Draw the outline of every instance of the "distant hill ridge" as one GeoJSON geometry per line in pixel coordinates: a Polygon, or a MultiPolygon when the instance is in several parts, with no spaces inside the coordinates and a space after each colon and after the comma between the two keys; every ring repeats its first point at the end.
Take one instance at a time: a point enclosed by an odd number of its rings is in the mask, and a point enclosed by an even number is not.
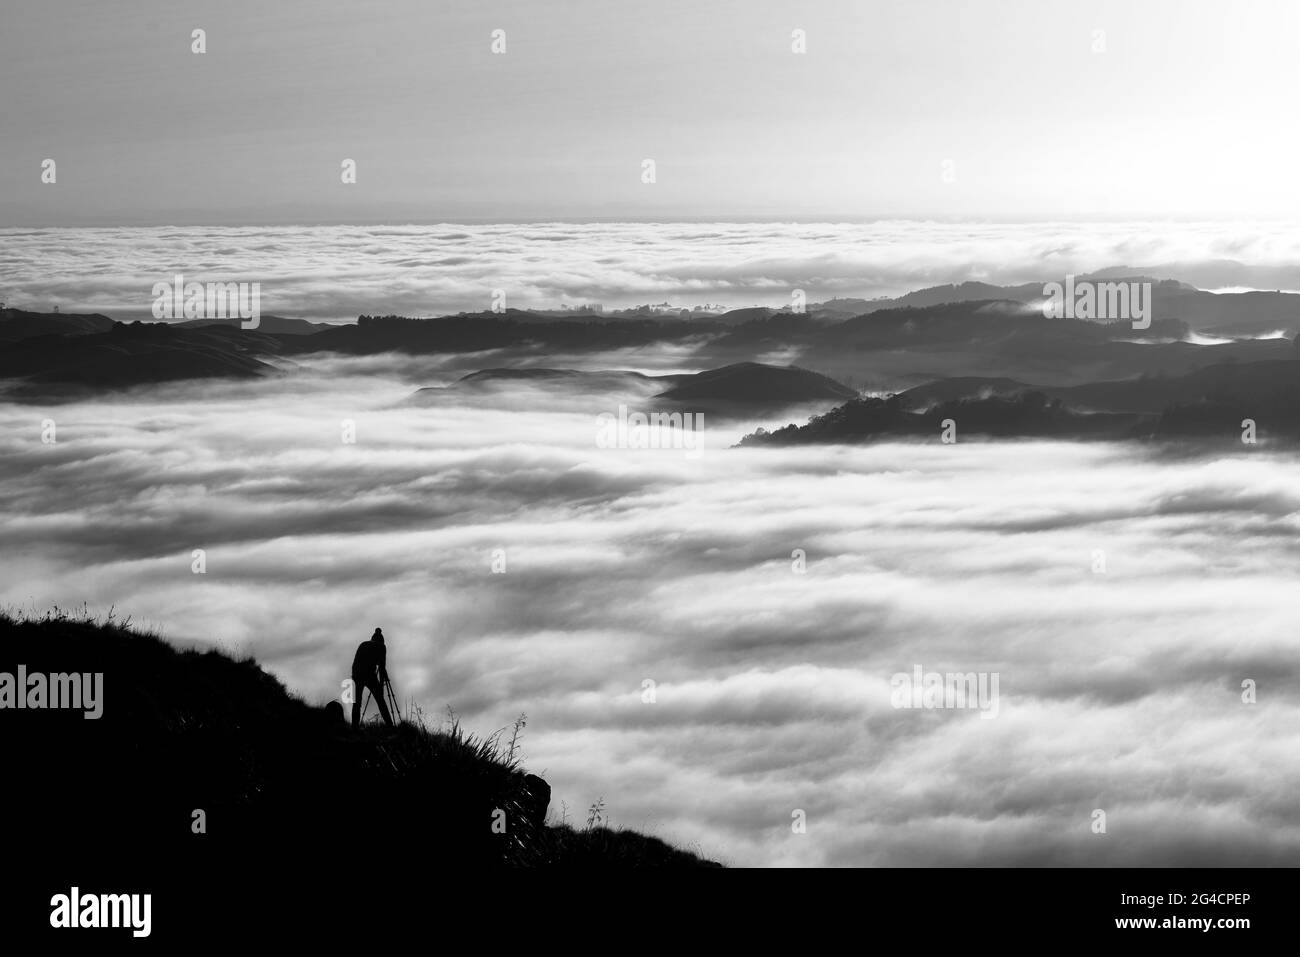
{"type": "Polygon", "coordinates": [[[524,383],[585,392],[617,393],[626,389],[628,400],[678,411],[702,411],[727,416],[804,404],[841,402],[856,396],[857,391],[828,377],[803,368],[752,362],[742,362],[695,373],[651,375],[629,370],[590,371],[541,367],[491,368],[468,374],[446,387],[423,387],[410,397],[416,404],[449,393],[481,390],[524,383]],[[667,386],[660,391],[647,396],[646,389],[667,386]]]}
{"type": "Polygon", "coordinates": [[[1193,440],[1240,445],[1246,421],[1254,422],[1257,438],[1294,444],[1300,441],[1300,357],[1254,362],[1229,361],[1197,369],[1182,375],[1157,375],[1063,387],[1036,386],[1006,378],[958,377],[942,379],[891,395],[854,399],[800,426],[792,424],[770,432],[762,428],[742,438],[741,445],[776,445],[862,442],[894,435],[938,439],[945,421],[952,420],[959,436],[1164,439],[1193,440]]]}
{"type": "MultiPolygon", "coordinates": [[[[1289,337],[1300,332],[1300,295],[1282,292],[1211,294],[1177,281],[1154,277],[1150,328],[1135,331],[1130,322],[1045,318],[1033,303],[1042,297],[1041,282],[1002,287],[975,282],[929,287],[895,299],[831,301],[810,305],[805,313],[754,307],[708,317],[561,317],[518,310],[431,318],[362,315],[355,324],[322,327],[267,316],[258,330],[242,330],[237,320],[138,325],[173,330],[115,337],[116,324],[102,314],[37,313],[9,308],[0,313],[0,378],[9,397],[30,400],[95,393],[181,379],[254,378],[271,374],[294,356],[328,353],[350,356],[491,354],[502,368],[540,368],[555,355],[634,354],[637,349],[671,348],[710,372],[774,357],[864,391],[896,391],[926,380],[975,376],[1074,385],[1146,375],[1178,375],[1230,359],[1246,362],[1290,357],[1289,337]]],[[[735,371],[717,381],[723,393],[704,397],[711,380],[666,383],[662,401],[725,403],[706,410],[725,415],[750,413],[762,386],[746,394],[744,380],[762,381],[755,372],[735,371]]],[[[1078,281],[1147,281],[1147,277],[1120,267],[1078,281]]],[[[807,379],[795,389],[813,392],[808,401],[836,400],[835,387],[807,379]]],[[[784,401],[780,389],[796,380],[770,378],[772,408],[784,401]]]]}

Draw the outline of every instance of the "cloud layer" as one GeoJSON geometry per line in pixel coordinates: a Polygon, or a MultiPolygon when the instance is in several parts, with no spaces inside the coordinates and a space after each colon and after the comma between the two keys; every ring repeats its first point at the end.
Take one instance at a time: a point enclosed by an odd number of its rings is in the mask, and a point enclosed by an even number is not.
{"type": "Polygon", "coordinates": [[[804,290],[810,303],[835,297],[897,295],[919,287],[968,279],[999,283],[1027,282],[1120,265],[1155,268],[1207,288],[1253,286],[1300,289],[1300,232],[1293,224],[1081,223],[982,224],[886,221],[832,224],[655,223],[289,227],[157,227],[0,230],[0,285],[12,306],[101,312],[120,319],[150,319],[153,284],[183,273],[187,280],[261,282],[263,313],[344,322],[364,313],[426,315],[490,309],[494,289],[505,290],[507,306],[544,309],[597,302],[613,308],[666,300],[676,305],[786,305],[794,289],[804,290]],[[1250,262],[1248,270],[1224,261],[1250,262]]]}
{"type": "MultiPolygon", "coordinates": [[[[296,377],[262,383],[162,389],[88,406],[0,407],[0,599],[24,607],[88,603],[160,624],[169,637],[251,652],[297,691],[319,702],[337,693],[356,643],[382,625],[399,694],[435,714],[451,704],[473,730],[492,731],[526,710],[525,763],[549,779],[573,821],[602,796],[616,824],[643,829],[734,864],[1244,864],[1300,862],[1300,697],[1294,583],[1300,570],[1300,503],[1294,459],[1260,451],[1189,460],[1105,444],[893,444],[858,448],[728,449],[736,434],[711,432],[698,459],[673,450],[597,449],[597,414],[615,409],[616,397],[449,393],[420,408],[405,404],[412,359],[388,369],[373,359],[309,363],[296,377]],[[889,679],[918,665],[927,671],[999,673],[1001,701],[993,721],[971,710],[895,710],[889,679]],[[55,419],[58,443],[41,444],[41,419],[55,419]],[[1242,680],[1257,681],[1258,704],[1241,703],[1242,680]],[[191,573],[193,550],[206,550],[206,575],[191,573]],[[341,442],[342,420],[356,422],[356,445],[341,442]],[[1106,812],[1107,834],[1090,830],[1096,809],[1106,812]],[[791,831],[795,811],[806,813],[807,833],[791,831]]],[[[445,382],[445,372],[429,365],[423,385],[445,382]]]]}

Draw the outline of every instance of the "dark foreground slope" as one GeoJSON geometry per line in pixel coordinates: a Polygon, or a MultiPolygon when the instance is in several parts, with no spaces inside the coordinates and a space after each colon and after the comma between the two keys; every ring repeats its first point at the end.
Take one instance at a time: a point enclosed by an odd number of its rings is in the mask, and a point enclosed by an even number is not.
{"type": "Polygon", "coordinates": [[[392,731],[372,726],[355,733],[335,715],[297,699],[251,659],[237,661],[217,651],[179,651],[160,639],[118,626],[51,614],[36,621],[0,616],[0,672],[103,673],[103,717],[89,721],[78,711],[0,709],[6,772],[2,801],[6,845],[34,862],[55,863],[72,883],[90,867],[156,883],[202,872],[251,887],[286,881],[298,890],[331,876],[372,880],[394,868],[406,871],[565,864],[592,866],[687,866],[708,863],[653,838],[622,830],[550,827],[541,822],[550,787],[504,758],[493,745],[459,731],[432,732],[407,722],[392,731]],[[206,833],[195,833],[196,810],[206,819],[206,833]]]}

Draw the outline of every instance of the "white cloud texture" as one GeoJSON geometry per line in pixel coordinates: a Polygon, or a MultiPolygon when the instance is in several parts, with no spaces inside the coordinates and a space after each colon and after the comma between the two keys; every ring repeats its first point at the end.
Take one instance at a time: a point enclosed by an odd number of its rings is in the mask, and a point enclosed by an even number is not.
{"type": "Polygon", "coordinates": [[[983,224],[889,221],[830,224],[647,223],[288,227],[148,227],[0,230],[0,288],[12,306],[102,312],[118,319],[150,319],[152,285],[182,273],[189,280],[262,282],[262,313],[346,322],[363,313],[425,315],[489,309],[494,288],[505,290],[509,307],[544,308],[599,302],[613,308],[667,300],[675,304],[788,305],[793,289],[804,289],[809,302],[848,296],[898,295],[922,286],[966,280],[1006,283],[1037,281],[1114,266],[1155,267],[1208,288],[1241,284],[1300,290],[1300,230],[1294,224],[1172,223],[1168,222],[983,224]],[[1224,261],[1250,262],[1250,271],[1223,265],[1224,261]]]}
{"type": "MultiPolygon", "coordinates": [[[[336,695],[356,643],[383,626],[399,695],[436,713],[450,703],[473,730],[492,731],[526,710],[525,764],[546,776],[573,816],[602,796],[614,820],[734,864],[1089,864],[1294,863],[1300,859],[1300,692],[1294,583],[1300,570],[1300,503],[1294,457],[1259,449],[1192,459],[1112,444],[1025,443],[728,449],[741,430],[708,434],[704,454],[596,448],[596,420],[618,397],[445,393],[420,408],[406,404],[413,359],[386,369],[376,360],[308,362],[296,377],[263,382],[170,387],[92,404],[0,407],[0,599],[23,608],[86,603],[160,624],[168,637],[249,652],[311,701],[336,695]],[[918,664],[926,670],[999,673],[1001,700],[996,720],[969,710],[895,710],[889,678],[918,664]],[[57,421],[57,445],[41,444],[41,419],[57,421]],[[191,574],[191,550],[206,549],[207,575],[191,574]],[[1258,704],[1242,704],[1241,681],[1257,681],[1258,704]],[[356,421],[357,444],[341,443],[341,420],[356,421]],[[807,812],[807,834],[791,833],[793,810],[807,812]],[[505,549],[507,573],[491,573],[493,549],[505,549]],[[1093,810],[1106,811],[1107,834],[1091,833],[1093,810]],[[806,573],[792,571],[793,550],[806,551],[806,573]],[[642,701],[645,680],[655,681],[655,703],[642,701]],[[1105,552],[1105,574],[1093,573],[1095,551],[1105,552]]],[[[447,381],[432,363],[423,384],[447,381]]]]}

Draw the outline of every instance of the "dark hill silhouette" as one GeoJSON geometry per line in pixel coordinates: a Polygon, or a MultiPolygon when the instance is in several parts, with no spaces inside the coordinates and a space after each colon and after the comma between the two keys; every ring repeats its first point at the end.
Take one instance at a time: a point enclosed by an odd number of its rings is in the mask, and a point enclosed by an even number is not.
{"type": "Polygon", "coordinates": [[[1175,405],[1219,401],[1239,404],[1247,408],[1289,411],[1286,417],[1300,426],[1300,361],[1292,359],[1254,362],[1225,362],[1200,368],[1179,376],[1148,376],[1062,387],[1032,385],[1014,380],[971,377],[942,380],[917,387],[901,393],[908,408],[920,408],[942,401],[991,395],[1011,395],[1028,390],[1036,390],[1078,409],[1099,411],[1159,413],[1175,405]]]}
{"type": "MultiPolygon", "coordinates": [[[[744,351],[751,354],[754,349],[775,349],[797,344],[815,342],[819,334],[827,331],[828,323],[806,313],[775,312],[766,316],[757,316],[746,321],[729,327],[725,335],[719,337],[710,345],[713,350],[725,350],[744,351]]],[[[835,325],[833,318],[829,325],[835,325]]]]}
{"type": "Polygon", "coordinates": [[[1189,331],[1184,323],[1172,318],[1154,319],[1149,329],[1137,332],[1128,321],[1104,322],[1067,318],[1049,319],[1024,303],[1003,298],[880,309],[828,327],[821,322],[812,327],[819,341],[853,349],[876,348],[916,348],[953,343],[995,345],[1009,351],[1029,349],[1044,351],[1089,345],[1095,347],[1118,340],[1127,342],[1137,338],[1150,340],[1160,338],[1181,339],[1189,331]]]}
{"type": "Polygon", "coordinates": [[[733,326],[755,321],[762,321],[771,317],[777,311],[767,307],[754,306],[729,310],[711,317],[711,321],[726,326],[733,326]]]}
{"type": "Polygon", "coordinates": [[[490,369],[468,374],[447,387],[431,387],[418,390],[408,400],[418,405],[448,395],[510,387],[524,383],[580,393],[599,393],[616,401],[623,392],[639,412],[697,412],[716,418],[730,420],[800,406],[819,404],[824,408],[857,396],[857,391],[818,373],[796,367],[744,362],[696,373],[653,376],[627,370],[590,371],[531,367],[490,369]],[[656,394],[646,396],[646,388],[663,388],[656,394]]]}
{"type": "Polygon", "coordinates": [[[292,695],[251,659],[236,660],[218,651],[180,651],[154,636],[114,624],[54,613],[35,620],[0,616],[0,671],[15,674],[20,663],[31,673],[103,673],[103,715],[86,721],[80,711],[5,710],[7,846],[59,862],[70,880],[98,859],[130,863],[156,882],[211,868],[230,870],[234,890],[264,872],[271,881],[318,881],[325,872],[375,880],[375,870],[422,860],[445,874],[492,866],[569,864],[668,867],[709,863],[656,839],[622,830],[538,826],[538,811],[549,790],[488,742],[459,730],[431,731],[408,721],[393,729],[347,727],[337,706],[315,708],[292,695]],[[195,808],[205,811],[207,834],[192,833],[195,808]],[[493,833],[496,810],[504,811],[505,833],[493,833]]]}
{"type": "MultiPolygon", "coordinates": [[[[921,308],[962,302],[1000,300],[1028,303],[1042,299],[1042,289],[1045,281],[1009,285],[999,285],[976,281],[940,285],[914,290],[896,297],[881,297],[869,300],[857,298],[838,298],[815,304],[814,308],[852,316],[881,310],[909,307],[921,308]]],[[[1159,283],[1169,288],[1180,288],[1195,291],[1195,287],[1172,280],[1162,280],[1124,267],[1114,270],[1101,270],[1094,273],[1077,275],[1075,279],[1102,282],[1132,281],[1152,283],[1154,293],[1159,283]]],[[[1050,281],[1063,281],[1063,276],[1049,277],[1050,281]]]]}
{"type": "Polygon", "coordinates": [[[884,398],[859,399],[813,418],[804,426],[789,425],[772,433],[761,429],[743,439],[741,445],[855,442],[890,436],[937,437],[943,418],[956,420],[960,435],[1081,438],[1173,438],[1239,442],[1243,419],[1254,419],[1261,436],[1292,442],[1300,440],[1300,361],[1291,359],[1248,363],[1228,362],[1198,369],[1181,376],[1149,376],[1069,387],[1032,386],[1015,380],[973,377],[953,378],[930,383],[884,398]]]}
{"type": "Polygon", "coordinates": [[[1057,390],[1053,392],[1072,405],[1100,409],[1119,409],[1157,413],[1173,405],[1211,401],[1228,401],[1259,410],[1281,411],[1300,428],[1300,362],[1293,360],[1271,360],[1255,362],[1226,362],[1197,369],[1181,376],[1149,376],[1124,381],[1089,384],[1057,390]]]}
{"type": "Polygon", "coordinates": [[[1000,300],[955,302],[923,307],[887,308],[834,323],[807,321],[791,328],[788,338],[767,338],[756,344],[748,338],[754,330],[742,326],[708,344],[703,351],[710,359],[781,347],[794,349],[801,365],[813,367],[844,381],[867,382],[874,391],[898,391],[924,380],[976,376],[1068,385],[1162,373],[1176,375],[1233,358],[1243,362],[1292,357],[1290,342],[1284,339],[1247,339],[1219,344],[1200,344],[1186,339],[1190,329],[1181,319],[1156,317],[1148,330],[1133,330],[1129,322],[1104,323],[1073,319],[1049,319],[1022,303],[1000,300]]]}
{"type": "Polygon", "coordinates": [[[43,313],[11,308],[0,310],[0,342],[7,343],[38,336],[53,335],[83,335],[110,331],[115,321],[101,314],[43,313]]]}
{"type": "MultiPolygon", "coordinates": [[[[570,318],[521,310],[425,318],[362,315],[356,324],[324,327],[266,316],[263,329],[244,331],[234,319],[224,324],[180,323],[171,328],[195,339],[137,339],[125,351],[101,329],[107,317],[7,312],[0,322],[0,340],[11,344],[0,364],[0,377],[28,379],[21,391],[38,396],[63,388],[98,390],[195,377],[264,375],[267,357],[321,352],[347,355],[495,353],[493,361],[502,367],[544,363],[544,356],[630,349],[669,343],[688,349],[697,368],[726,366],[777,353],[798,366],[877,392],[898,391],[929,380],[973,376],[1051,383],[1059,387],[1161,374],[1176,376],[1230,359],[1251,362],[1291,357],[1291,343],[1283,339],[1248,338],[1221,344],[1205,344],[1191,336],[1193,329],[1247,336],[1300,326],[1300,296],[1283,293],[1209,294],[1175,281],[1152,279],[1155,299],[1152,327],[1135,331],[1129,323],[1046,318],[1028,303],[1041,298],[1041,282],[1002,287],[979,283],[934,287],[889,300],[833,300],[834,309],[812,307],[810,314],[756,307],[684,322],[678,317],[564,313],[570,318]]],[[[1110,269],[1099,281],[1144,281],[1148,278],[1110,269]]]]}
{"type": "Polygon", "coordinates": [[[492,320],[506,320],[524,323],[537,323],[546,324],[558,322],[590,323],[617,322],[622,321],[627,317],[609,313],[581,310],[524,310],[513,308],[507,308],[500,312],[486,311],[460,312],[449,318],[463,319],[468,318],[492,320]]]}
{"type": "MultiPolygon", "coordinates": [[[[327,323],[314,323],[307,320],[269,315],[261,315],[256,329],[246,331],[256,331],[264,334],[287,335],[311,335],[334,327],[327,323]]],[[[192,329],[219,326],[242,329],[243,320],[238,318],[195,319],[172,323],[175,327],[192,329]]]]}
{"type": "Polygon", "coordinates": [[[945,419],[957,422],[958,440],[979,436],[1009,438],[1130,438],[1148,434],[1154,427],[1154,417],[1120,413],[1082,414],[1039,392],[1028,391],[1012,396],[992,396],[944,402],[922,411],[910,411],[899,396],[858,398],[812,419],[804,426],[791,425],[769,432],[763,428],[741,439],[740,446],[851,443],[893,438],[913,438],[939,441],[945,419]]]}
{"type": "Polygon", "coordinates": [[[420,318],[362,315],[356,324],[330,328],[307,337],[285,338],[286,349],[296,352],[329,351],[352,355],[367,355],[388,352],[403,352],[411,354],[439,354],[515,348],[520,353],[558,351],[586,352],[643,345],[654,342],[679,341],[722,328],[712,323],[633,319],[604,322],[560,320],[529,314],[527,318],[514,318],[508,313],[420,318]]]}
{"type": "Polygon", "coordinates": [[[114,323],[108,331],[65,335],[45,335],[26,338],[6,346],[0,353],[0,377],[13,380],[7,395],[21,399],[69,396],[179,380],[211,378],[255,378],[273,373],[275,368],[258,357],[280,352],[280,341],[271,336],[221,325],[187,330],[168,323],[114,323]]]}
{"type": "Polygon", "coordinates": [[[777,366],[754,362],[741,362],[687,376],[677,376],[675,384],[655,397],[683,402],[716,400],[762,404],[803,402],[830,399],[842,400],[855,397],[856,391],[824,375],[794,366],[777,366]]]}
{"type": "MultiPolygon", "coordinates": [[[[1076,276],[1076,281],[1109,282],[1149,282],[1152,286],[1152,306],[1154,319],[1176,319],[1201,332],[1231,335],[1258,335],[1275,330],[1300,331],[1300,294],[1264,290],[1229,293],[1210,293],[1178,280],[1157,278],[1148,273],[1123,266],[1076,276]]],[[[916,290],[898,297],[869,300],[855,299],[836,299],[810,307],[819,310],[829,310],[844,315],[859,315],[903,307],[921,308],[972,301],[999,300],[1028,303],[1041,301],[1044,281],[1004,286],[978,282],[964,282],[916,290]]],[[[1061,282],[1064,276],[1052,276],[1047,280],[1061,282]]]]}

